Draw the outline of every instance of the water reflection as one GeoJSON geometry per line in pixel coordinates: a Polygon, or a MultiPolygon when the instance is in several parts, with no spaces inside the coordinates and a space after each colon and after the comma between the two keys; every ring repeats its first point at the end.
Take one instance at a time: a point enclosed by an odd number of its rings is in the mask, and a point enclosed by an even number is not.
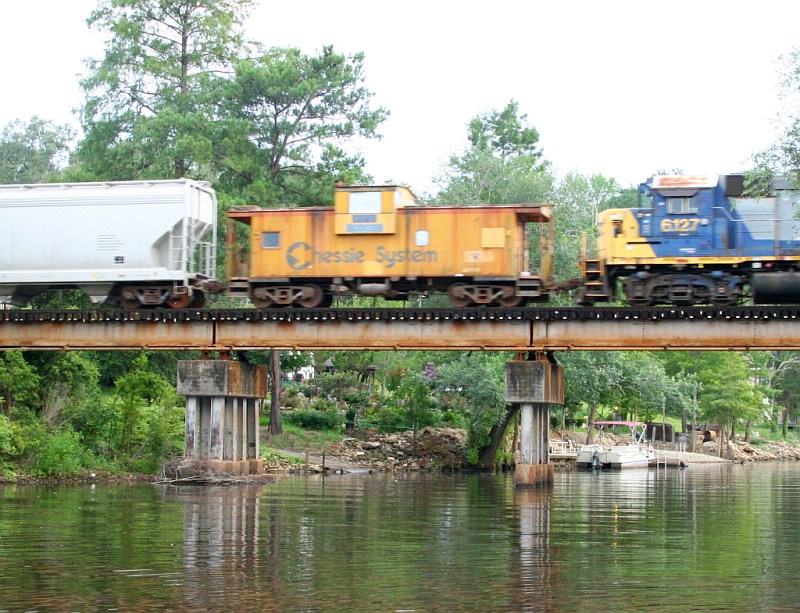
{"type": "Polygon", "coordinates": [[[545,488],[516,490],[515,496],[519,521],[520,558],[519,563],[520,595],[519,610],[535,612],[544,612],[552,610],[551,596],[553,592],[550,585],[551,581],[550,530],[550,507],[552,499],[552,490],[545,488]]]}
{"type": "Polygon", "coordinates": [[[394,611],[525,611],[542,612],[650,609],[664,611],[708,610],[741,611],[800,608],[800,587],[796,584],[792,562],[800,534],[800,464],[760,466],[693,466],[684,471],[558,472],[552,489],[517,490],[506,475],[365,475],[283,480],[274,484],[247,487],[85,486],[0,488],[0,610],[87,610],[394,611]]]}

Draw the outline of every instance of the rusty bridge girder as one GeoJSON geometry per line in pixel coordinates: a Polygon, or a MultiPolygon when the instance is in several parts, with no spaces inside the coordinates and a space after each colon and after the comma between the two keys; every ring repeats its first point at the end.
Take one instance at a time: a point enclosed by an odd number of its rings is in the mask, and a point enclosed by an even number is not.
{"type": "Polygon", "coordinates": [[[19,310],[0,311],[0,350],[191,350],[214,351],[280,349],[381,350],[500,350],[523,351],[611,350],[800,350],[800,309],[783,307],[654,309],[605,308],[601,309],[556,308],[496,309],[404,309],[262,310],[253,309],[174,311],[79,311],[39,312],[19,310]]]}

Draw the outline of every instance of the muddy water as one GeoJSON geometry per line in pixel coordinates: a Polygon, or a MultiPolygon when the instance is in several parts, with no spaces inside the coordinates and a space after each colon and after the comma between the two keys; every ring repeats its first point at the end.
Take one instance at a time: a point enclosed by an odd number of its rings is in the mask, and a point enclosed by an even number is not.
{"type": "Polygon", "coordinates": [[[354,474],[323,478],[287,478],[270,485],[223,487],[131,485],[38,487],[16,486],[0,488],[0,611],[512,611],[785,611],[800,609],[800,583],[796,579],[797,544],[800,540],[800,464],[714,465],[678,469],[598,473],[558,472],[552,490],[515,492],[510,476],[354,474]]]}

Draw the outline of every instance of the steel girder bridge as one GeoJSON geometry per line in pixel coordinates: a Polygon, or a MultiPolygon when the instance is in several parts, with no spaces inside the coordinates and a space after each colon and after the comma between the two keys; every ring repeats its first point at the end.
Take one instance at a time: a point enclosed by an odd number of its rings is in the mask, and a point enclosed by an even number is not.
{"type": "Polygon", "coordinates": [[[86,310],[37,311],[14,309],[0,310],[0,351],[12,349],[29,350],[194,350],[220,352],[277,349],[308,350],[501,350],[535,352],[584,350],[800,350],[800,307],[756,307],[618,308],[565,308],[365,309],[247,309],[141,310],[129,311],[108,309],[86,310]]]}

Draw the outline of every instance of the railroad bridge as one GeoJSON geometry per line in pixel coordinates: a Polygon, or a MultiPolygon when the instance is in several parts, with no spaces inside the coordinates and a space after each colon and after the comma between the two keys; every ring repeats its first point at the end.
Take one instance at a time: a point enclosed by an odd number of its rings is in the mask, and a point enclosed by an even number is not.
{"type": "Polygon", "coordinates": [[[45,350],[192,350],[225,352],[269,349],[390,350],[498,350],[546,352],[580,350],[800,350],[800,307],[760,307],[624,308],[579,308],[351,309],[276,309],[122,310],[54,311],[0,310],[0,349],[45,350]]]}
{"type": "MultiPolygon", "coordinates": [[[[758,307],[626,308],[585,308],[347,309],[249,309],[36,311],[0,309],[0,350],[199,350],[206,353],[274,349],[311,350],[470,350],[513,351],[525,359],[508,363],[506,371],[506,401],[519,404],[522,416],[521,465],[517,467],[517,484],[522,487],[552,483],[552,466],[548,458],[549,405],[563,403],[563,370],[549,358],[552,352],[582,350],[800,350],[800,307],[758,307]]],[[[253,470],[258,447],[258,411],[266,392],[264,368],[234,361],[199,360],[179,364],[178,391],[187,397],[185,456],[219,461],[246,472],[253,470]]]]}

